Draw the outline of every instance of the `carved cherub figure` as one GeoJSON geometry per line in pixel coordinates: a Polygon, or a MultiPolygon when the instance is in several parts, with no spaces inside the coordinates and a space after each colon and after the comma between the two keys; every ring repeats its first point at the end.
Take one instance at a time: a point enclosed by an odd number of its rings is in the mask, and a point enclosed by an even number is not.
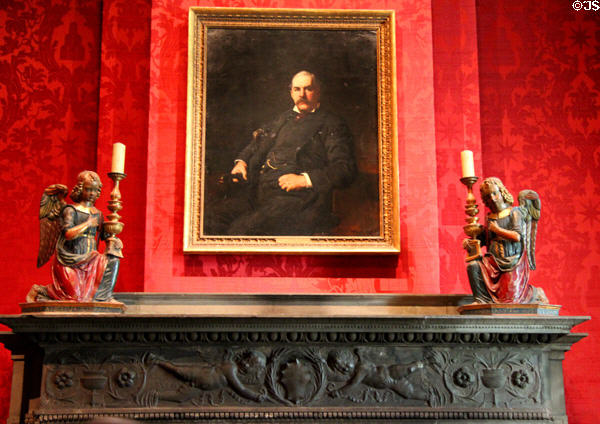
{"type": "Polygon", "coordinates": [[[187,365],[178,365],[153,355],[148,360],[186,383],[177,390],[167,390],[156,393],[159,399],[180,403],[192,400],[198,396],[200,392],[211,392],[229,388],[242,397],[258,402],[263,402],[266,397],[266,393],[257,393],[244,386],[238,375],[252,373],[263,370],[263,377],[266,364],[266,357],[261,351],[248,351],[236,358],[231,351],[227,350],[221,360],[215,360],[187,365]]]}
{"type": "Polygon", "coordinates": [[[357,358],[355,354],[350,349],[336,349],[329,352],[327,359],[327,363],[332,373],[327,377],[332,381],[346,381],[353,375],[356,366],[357,358]]]}
{"type": "MultiPolygon", "coordinates": [[[[492,177],[485,179],[479,187],[483,201],[490,211],[486,216],[487,226],[481,226],[481,233],[478,239],[487,249],[487,253],[468,262],[467,271],[472,291],[477,303],[537,303],[548,304],[544,291],[529,284],[529,270],[535,270],[535,247],[538,221],[540,217],[541,201],[537,193],[531,190],[522,190],[518,196],[519,206],[513,207],[513,197],[498,178],[492,177]]],[[[462,246],[469,251],[473,240],[466,239],[462,246]]]]}
{"type": "Polygon", "coordinates": [[[98,175],[92,171],[83,171],[78,176],[77,182],[70,195],[74,203],[68,205],[64,200],[68,192],[67,187],[61,184],[55,184],[46,188],[40,203],[40,244],[37,263],[38,268],[44,265],[54,254],[55,258],[52,267],[52,284],[46,286],[34,285],[27,296],[27,302],[49,301],[53,300],[85,302],[96,301],[114,301],[112,297],[113,289],[118,275],[121,241],[114,237],[108,238],[102,230],[103,222],[102,213],[95,207],[95,203],[101,192],[102,184],[98,175]],[[98,240],[104,240],[107,244],[106,254],[100,254],[97,249],[98,240]]]}
{"type": "Polygon", "coordinates": [[[329,353],[328,365],[337,372],[348,377],[347,383],[339,389],[329,392],[332,397],[352,397],[352,391],[362,384],[368,387],[376,389],[388,389],[405,398],[425,401],[429,399],[428,392],[408,379],[409,375],[424,368],[424,364],[419,361],[407,364],[376,364],[372,361],[365,358],[366,353],[363,349],[357,348],[354,354],[347,350],[329,353]]]}

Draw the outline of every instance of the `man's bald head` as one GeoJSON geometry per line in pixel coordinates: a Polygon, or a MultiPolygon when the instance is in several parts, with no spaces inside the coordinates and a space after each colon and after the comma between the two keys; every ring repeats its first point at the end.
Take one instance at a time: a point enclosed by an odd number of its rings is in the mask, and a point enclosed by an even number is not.
{"type": "Polygon", "coordinates": [[[294,75],[290,87],[290,93],[295,105],[301,113],[308,113],[317,108],[320,101],[320,83],[314,74],[304,70],[294,75]]]}
{"type": "Polygon", "coordinates": [[[320,82],[316,75],[313,73],[306,70],[301,70],[292,77],[292,81],[290,84],[290,88],[292,87],[294,79],[299,76],[303,76],[306,77],[311,78],[312,82],[312,84],[320,90],[321,86],[320,82]]]}

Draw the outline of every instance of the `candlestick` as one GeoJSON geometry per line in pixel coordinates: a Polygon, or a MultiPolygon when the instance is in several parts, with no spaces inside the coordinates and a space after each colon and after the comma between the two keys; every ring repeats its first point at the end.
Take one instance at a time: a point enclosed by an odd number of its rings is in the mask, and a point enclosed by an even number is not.
{"type": "Polygon", "coordinates": [[[122,143],[113,143],[113,152],[112,161],[111,172],[114,173],[124,174],[124,170],[125,156],[126,146],[122,143]]]}
{"type": "Polygon", "coordinates": [[[111,201],[109,199],[107,208],[111,211],[103,225],[104,231],[109,234],[108,241],[113,240],[118,240],[118,243],[111,243],[109,249],[111,250],[110,254],[123,258],[121,251],[122,243],[118,239],[117,235],[121,233],[124,225],[120,220],[121,216],[117,213],[122,209],[121,194],[119,188],[119,182],[127,177],[125,173],[111,172],[107,174],[113,181],[113,189],[110,194],[111,201]]]}

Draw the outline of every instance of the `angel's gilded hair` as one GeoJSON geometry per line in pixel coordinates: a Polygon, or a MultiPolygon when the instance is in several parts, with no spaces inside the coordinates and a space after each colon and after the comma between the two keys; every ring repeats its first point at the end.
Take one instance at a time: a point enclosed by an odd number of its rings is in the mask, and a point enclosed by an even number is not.
{"type": "Polygon", "coordinates": [[[73,201],[78,202],[81,200],[81,195],[85,182],[96,182],[98,187],[99,192],[98,195],[99,195],[101,191],[102,185],[100,178],[96,172],[87,170],[79,173],[77,177],[77,183],[73,188],[70,196],[73,201]]]}
{"type": "Polygon", "coordinates": [[[494,185],[498,188],[504,200],[508,205],[513,205],[514,199],[510,192],[508,191],[500,179],[496,177],[488,177],[482,182],[480,186],[480,191],[483,198],[485,193],[485,191],[489,192],[491,186],[494,185]]]}

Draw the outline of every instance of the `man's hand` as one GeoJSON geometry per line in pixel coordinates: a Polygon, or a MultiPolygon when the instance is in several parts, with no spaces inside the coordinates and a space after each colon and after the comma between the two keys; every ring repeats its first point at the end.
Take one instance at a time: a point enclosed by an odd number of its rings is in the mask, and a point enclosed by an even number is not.
{"type": "Polygon", "coordinates": [[[308,187],[306,179],[303,175],[295,174],[286,174],[281,176],[278,180],[279,185],[281,189],[286,191],[286,192],[302,190],[308,187]]]}
{"type": "MultiPolygon", "coordinates": [[[[241,160],[238,160],[235,165],[231,172],[232,175],[241,175],[244,180],[247,180],[247,163],[241,160]]],[[[238,182],[240,181],[236,178],[232,178],[233,182],[238,182]]]]}

